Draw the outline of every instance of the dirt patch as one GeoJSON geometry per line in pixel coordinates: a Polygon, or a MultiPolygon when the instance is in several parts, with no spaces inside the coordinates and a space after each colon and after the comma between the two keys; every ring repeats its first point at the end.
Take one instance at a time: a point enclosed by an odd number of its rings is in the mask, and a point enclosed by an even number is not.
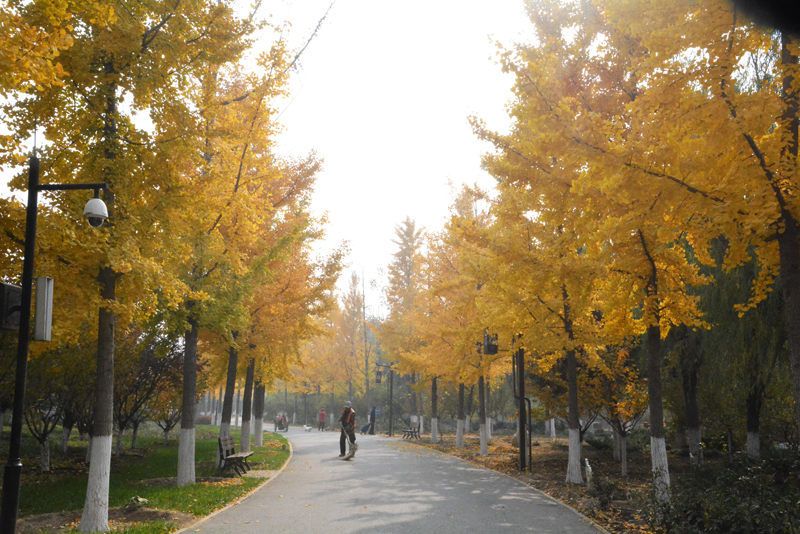
{"type": "MultiPolygon", "coordinates": [[[[109,509],[109,527],[119,529],[133,525],[159,521],[171,523],[176,529],[183,528],[196,521],[195,517],[187,513],[146,508],[128,511],[121,507],[109,509]]],[[[17,533],[32,533],[37,532],[56,533],[78,527],[82,511],[70,511],[38,515],[20,519],[17,523],[17,533]]]]}

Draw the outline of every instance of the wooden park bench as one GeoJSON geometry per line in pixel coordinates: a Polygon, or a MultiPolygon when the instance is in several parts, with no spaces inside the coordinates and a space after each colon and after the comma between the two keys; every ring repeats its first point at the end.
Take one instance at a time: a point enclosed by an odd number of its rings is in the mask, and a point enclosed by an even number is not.
{"type": "Polygon", "coordinates": [[[416,439],[420,439],[419,432],[420,425],[419,422],[413,422],[410,424],[410,428],[403,430],[403,434],[402,439],[409,439],[413,438],[416,439]]]}
{"type": "Polygon", "coordinates": [[[220,464],[216,473],[219,475],[232,468],[240,477],[249,470],[252,469],[246,459],[254,453],[252,452],[241,453],[236,453],[235,448],[235,440],[230,436],[223,436],[218,439],[220,458],[220,464]]]}

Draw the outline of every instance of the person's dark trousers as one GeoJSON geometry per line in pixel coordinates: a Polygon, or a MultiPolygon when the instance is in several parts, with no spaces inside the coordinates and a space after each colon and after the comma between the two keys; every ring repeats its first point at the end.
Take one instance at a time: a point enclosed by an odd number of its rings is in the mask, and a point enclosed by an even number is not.
{"type": "Polygon", "coordinates": [[[356,437],[354,431],[346,433],[343,428],[340,433],[340,452],[342,455],[346,455],[346,443],[348,436],[351,443],[355,443],[356,437]]]}
{"type": "Polygon", "coordinates": [[[325,423],[323,422],[319,422],[318,427],[318,431],[320,431],[324,430],[324,427],[325,423]]]}
{"type": "Polygon", "coordinates": [[[374,430],[375,425],[374,420],[370,425],[369,432],[367,432],[371,435],[374,435],[375,433],[375,428],[374,430]]]}

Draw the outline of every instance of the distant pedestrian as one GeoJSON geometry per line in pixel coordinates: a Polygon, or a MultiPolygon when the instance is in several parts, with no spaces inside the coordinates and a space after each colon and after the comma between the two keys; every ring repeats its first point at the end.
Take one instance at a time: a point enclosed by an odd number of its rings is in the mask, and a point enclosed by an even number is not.
{"type": "Polygon", "coordinates": [[[324,409],[320,409],[318,419],[318,431],[322,431],[324,430],[325,424],[326,413],[324,409]]]}
{"type": "Polygon", "coordinates": [[[346,456],[346,443],[349,437],[351,451],[354,453],[358,448],[356,444],[355,427],[356,429],[355,416],[355,412],[351,406],[351,402],[347,401],[340,417],[339,420],[341,424],[340,441],[340,457],[346,456]]]}
{"type": "Polygon", "coordinates": [[[370,412],[369,417],[369,434],[374,436],[375,432],[376,409],[376,408],[377,407],[373,406],[370,412]]]}
{"type": "Polygon", "coordinates": [[[276,413],[274,420],[274,432],[277,432],[281,423],[281,417],[280,415],[276,413]]]}

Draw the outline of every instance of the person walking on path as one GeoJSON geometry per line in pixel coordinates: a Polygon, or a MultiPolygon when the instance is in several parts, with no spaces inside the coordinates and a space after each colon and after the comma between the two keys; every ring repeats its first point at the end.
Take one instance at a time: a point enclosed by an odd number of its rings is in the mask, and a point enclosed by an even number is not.
{"type": "Polygon", "coordinates": [[[369,417],[369,434],[374,436],[375,432],[376,406],[373,406],[370,412],[369,417]]]}
{"type": "Polygon", "coordinates": [[[320,409],[318,419],[318,431],[322,431],[324,430],[326,414],[325,410],[324,409],[320,409]]]}
{"type": "Polygon", "coordinates": [[[275,418],[274,419],[274,432],[277,432],[280,424],[281,424],[281,418],[280,414],[276,414],[275,418]]]}
{"type": "Polygon", "coordinates": [[[340,417],[339,420],[341,424],[340,441],[340,453],[339,457],[345,457],[347,452],[346,449],[346,442],[349,437],[351,451],[354,453],[358,448],[356,444],[355,427],[356,427],[355,418],[355,412],[351,406],[351,402],[347,401],[340,417]]]}

